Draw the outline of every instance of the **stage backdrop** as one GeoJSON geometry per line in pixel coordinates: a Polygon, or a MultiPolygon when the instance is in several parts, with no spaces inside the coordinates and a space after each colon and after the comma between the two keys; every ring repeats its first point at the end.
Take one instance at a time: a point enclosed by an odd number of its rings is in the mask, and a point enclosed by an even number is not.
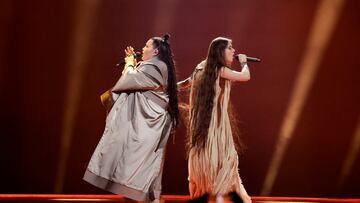
{"type": "MultiPolygon", "coordinates": [[[[124,47],[131,45],[139,52],[149,37],[160,36],[167,32],[171,34],[171,43],[175,56],[178,80],[184,79],[190,75],[198,63],[206,57],[208,47],[212,39],[219,36],[230,37],[237,52],[261,58],[262,63],[250,63],[251,81],[232,85],[231,100],[238,116],[243,141],[248,148],[240,158],[240,174],[250,195],[322,197],[360,197],[360,64],[359,60],[360,34],[360,0],[273,0],[237,0],[219,1],[199,0],[191,1],[169,0],[140,1],[128,0],[66,0],[60,1],[38,0],[1,0],[0,5],[0,94],[1,98],[0,193],[106,193],[82,181],[84,170],[103,132],[106,113],[98,97],[116,82],[122,70],[114,66],[124,57],[124,47]]],[[[187,163],[185,151],[186,126],[182,123],[174,137],[170,137],[167,148],[163,179],[163,194],[188,194],[187,179],[187,163]]],[[[187,102],[186,92],[181,94],[181,102],[187,102]]],[[[239,70],[239,64],[234,63],[232,68],[239,70]]]]}

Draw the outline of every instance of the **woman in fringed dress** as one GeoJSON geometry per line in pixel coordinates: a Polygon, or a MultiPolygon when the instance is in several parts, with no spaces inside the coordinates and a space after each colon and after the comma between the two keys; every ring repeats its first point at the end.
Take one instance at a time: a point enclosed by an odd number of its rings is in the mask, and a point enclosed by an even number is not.
{"type": "Polygon", "coordinates": [[[238,172],[238,152],[241,151],[241,145],[234,120],[229,102],[231,83],[236,81],[240,81],[244,82],[250,80],[250,74],[245,55],[239,54],[238,56],[242,68],[241,72],[230,69],[233,61],[235,52],[230,39],[219,37],[211,42],[206,60],[202,61],[196,68],[192,76],[185,80],[178,83],[178,88],[181,90],[191,86],[190,93],[190,101],[189,124],[188,133],[189,137],[188,141],[189,155],[188,160],[189,182],[189,189],[191,197],[196,198],[205,194],[216,195],[225,195],[231,192],[237,192],[245,203],[250,203],[251,199],[247,193],[238,172]]]}

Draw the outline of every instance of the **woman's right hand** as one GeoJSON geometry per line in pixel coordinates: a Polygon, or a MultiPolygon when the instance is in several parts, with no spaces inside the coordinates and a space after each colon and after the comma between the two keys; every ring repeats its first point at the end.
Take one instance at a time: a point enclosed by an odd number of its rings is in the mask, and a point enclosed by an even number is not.
{"type": "Polygon", "coordinates": [[[126,65],[130,65],[135,66],[136,63],[135,54],[133,47],[129,46],[125,49],[125,53],[126,57],[125,56],[124,60],[126,64],[126,65]]]}

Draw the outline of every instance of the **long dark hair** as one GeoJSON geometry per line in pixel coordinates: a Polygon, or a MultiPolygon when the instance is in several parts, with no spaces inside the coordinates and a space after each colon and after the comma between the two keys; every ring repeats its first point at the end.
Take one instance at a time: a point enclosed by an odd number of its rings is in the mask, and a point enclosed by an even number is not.
{"type": "MultiPolygon", "coordinates": [[[[206,139],[207,141],[208,131],[211,119],[211,116],[216,116],[211,114],[214,104],[214,99],[216,91],[215,83],[219,75],[221,68],[230,65],[225,63],[225,50],[231,40],[223,37],[218,37],[212,41],[209,47],[203,74],[201,74],[199,79],[194,81],[194,86],[192,96],[193,103],[190,110],[190,123],[189,130],[188,134],[190,135],[188,142],[188,149],[195,147],[201,148],[205,147],[206,139]]],[[[232,125],[233,130],[233,136],[236,148],[239,153],[240,145],[242,145],[238,137],[238,130],[235,130],[236,126],[232,125]]],[[[234,119],[232,114],[232,110],[229,108],[230,120],[234,119]]],[[[237,120],[233,120],[233,124],[237,120]]]]}
{"type": "Polygon", "coordinates": [[[165,34],[162,38],[160,37],[155,37],[151,38],[153,41],[153,47],[154,49],[158,49],[158,58],[162,61],[167,65],[168,75],[167,88],[166,90],[169,96],[169,106],[168,110],[172,120],[173,126],[174,128],[177,127],[178,123],[179,114],[178,103],[177,82],[176,77],[176,73],[175,64],[173,58],[173,54],[168,40],[169,40],[170,36],[169,34],[165,34]]]}
{"type": "Polygon", "coordinates": [[[203,148],[205,144],[207,138],[208,130],[212,114],[211,114],[214,104],[213,100],[215,95],[215,82],[219,74],[221,67],[225,66],[224,52],[230,40],[223,38],[215,38],[211,43],[209,47],[205,66],[204,71],[200,78],[197,82],[196,87],[198,88],[193,89],[193,93],[192,97],[194,100],[193,105],[191,110],[190,125],[190,147],[198,147],[203,148]]]}

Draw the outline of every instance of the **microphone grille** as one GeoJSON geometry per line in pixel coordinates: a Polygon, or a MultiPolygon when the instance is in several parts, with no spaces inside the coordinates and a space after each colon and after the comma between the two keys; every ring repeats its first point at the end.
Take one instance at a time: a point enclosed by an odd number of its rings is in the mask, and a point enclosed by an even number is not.
{"type": "Polygon", "coordinates": [[[135,58],[139,58],[143,56],[142,55],[140,52],[137,52],[133,55],[135,55],[135,58]]]}
{"type": "Polygon", "coordinates": [[[234,57],[235,60],[239,61],[239,57],[240,56],[236,55],[234,57]]]}

